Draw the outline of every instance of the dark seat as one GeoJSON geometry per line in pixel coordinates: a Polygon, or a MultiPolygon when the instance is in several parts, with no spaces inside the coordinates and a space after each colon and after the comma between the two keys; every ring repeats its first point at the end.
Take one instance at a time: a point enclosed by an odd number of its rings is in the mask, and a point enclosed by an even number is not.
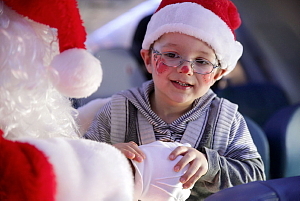
{"type": "Polygon", "coordinates": [[[300,201],[300,193],[299,189],[300,183],[300,176],[296,176],[298,177],[293,177],[277,179],[270,180],[264,181],[258,181],[240,185],[222,190],[212,195],[205,199],[205,201],[300,201]]]}
{"type": "Polygon", "coordinates": [[[244,116],[245,119],[249,130],[252,137],[253,141],[256,146],[258,151],[261,156],[264,163],[266,178],[269,179],[270,159],[269,144],[266,136],[262,128],[255,122],[250,118],[246,116],[244,116]]]}
{"type": "Polygon", "coordinates": [[[268,139],[270,148],[270,174],[271,178],[276,178],[296,176],[300,175],[300,144],[299,146],[300,138],[300,104],[288,106],[280,110],[271,117],[267,122],[264,128],[264,130],[268,139]]]}
{"type": "Polygon", "coordinates": [[[276,85],[267,83],[252,83],[239,86],[229,86],[226,88],[221,90],[217,90],[216,92],[218,96],[223,97],[239,105],[239,111],[244,115],[249,117],[263,127],[264,124],[269,117],[279,109],[289,105],[288,99],[282,89],[276,85]]]}

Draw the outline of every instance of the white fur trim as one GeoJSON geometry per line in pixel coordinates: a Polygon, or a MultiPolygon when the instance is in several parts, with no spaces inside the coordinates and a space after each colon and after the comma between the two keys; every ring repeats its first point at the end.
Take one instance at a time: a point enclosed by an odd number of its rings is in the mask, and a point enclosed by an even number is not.
{"type": "Polygon", "coordinates": [[[53,165],[55,173],[57,185],[57,193],[55,201],[81,201],[85,200],[92,201],[106,200],[123,201],[133,201],[133,175],[128,161],[122,153],[114,147],[105,143],[100,143],[95,141],[80,139],[75,140],[59,138],[40,139],[28,138],[19,141],[27,142],[41,151],[49,158],[49,162],[53,165]]]}
{"type": "Polygon", "coordinates": [[[65,51],[58,55],[56,55],[50,65],[52,67],[58,72],[59,76],[59,80],[53,80],[55,87],[64,95],[68,97],[79,98],[87,97],[96,91],[100,85],[102,78],[102,69],[100,63],[101,62],[84,49],[73,48],[65,51]]]}
{"type": "Polygon", "coordinates": [[[192,36],[205,42],[213,48],[220,62],[223,69],[227,69],[227,74],[235,67],[238,60],[242,56],[243,47],[239,42],[235,40],[234,36],[231,30],[221,18],[211,11],[196,3],[185,2],[183,3],[171,4],[161,9],[153,15],[148,25],[147,31],[142,45],[143,49],[149,49],[151,44],[162,36],[163,34],[171,32],[177,32],[192,36]]]}

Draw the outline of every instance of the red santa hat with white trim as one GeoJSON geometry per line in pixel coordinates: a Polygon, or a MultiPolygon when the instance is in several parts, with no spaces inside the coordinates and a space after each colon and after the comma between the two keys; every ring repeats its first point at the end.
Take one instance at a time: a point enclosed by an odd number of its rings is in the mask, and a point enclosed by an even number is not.
{"type": "Polygon", "coordinates": [[[49,1],[45,0],[3,0],[6,5],[21,15],[41,24],[47,25],[52,28],[56,28],[58,33],[57,39],[58,38],[60,54],[56,55],[53,59],[50,65],[58,72],[59,80],[54,82],[54,85],[64,96],[76,98],[87,97],[97,90],[102,80],[102,71],[100,61],[88,52],[85,48],[86,32],[81,20],[76,0],[53,0],[49,1]]]}
{"type": "Polygon", "coordinates": [[[144,40],[142,46],[143,49],[149,49],[152,43],[159,39],[163,34],[171,32],[177,32],[192,36],[205,42],[214,50],[219,61],[222,69],[226,69],[225,75],[234,69],[238,60],[241,56],[243,51],[242,45],[236,40],[234,31],[240,26],[241,20],[236,7],[230,0],[163,0],[149,22],[144,40]]]}

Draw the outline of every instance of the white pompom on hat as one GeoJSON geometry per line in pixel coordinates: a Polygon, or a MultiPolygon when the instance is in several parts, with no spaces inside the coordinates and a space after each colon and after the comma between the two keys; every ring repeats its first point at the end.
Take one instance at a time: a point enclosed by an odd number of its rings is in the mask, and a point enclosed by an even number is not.
{"type": "Polygon", "coordinates": [[[52,81],[57,90],[67,97],[78,98],[87,97],[97,90],[102,80],[102,70],[100,61],[88,52],[85,48],[86,32],[81,20],[76,0],[50,0],[52,1],[44,0],[3,0],[6,5],[21,15],[31,20],[57,29],[60,54],[56,55],[50,65],[53,68],[58,72],[58,81],[52,81]]]}
{"type": "Polygon", "coordinates": [[[218,60],[219,60],[222,69],[226,69],[226,74],[233,70],[243,51],[242,45],[236,40],[234,31],[240,26],[241,20],[236,7],[230,0],[163,0],[149,22],[144,40],[142,46],[143,49],[149,49],[151,45],[165,33],[176,32],[192,36],[205,42],[214,50],[218,60]]]}

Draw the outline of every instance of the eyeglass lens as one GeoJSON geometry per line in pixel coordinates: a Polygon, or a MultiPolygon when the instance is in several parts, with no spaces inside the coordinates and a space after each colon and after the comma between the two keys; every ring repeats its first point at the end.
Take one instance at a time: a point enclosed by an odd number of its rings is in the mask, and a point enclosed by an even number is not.
{"type": "Polygon", "coordinates": [[[179,55],[175,53],[170,52],[166,52],[160,54],[164,64],[171,67],[177,67],[181,65],[185,62],[187,62],[191,63],[191,67],[193,68],[194,72],[202,74],[208,74],[212,72],[214,68],[214,65],[210,62],[208,60],[204,59],[201,58],[190,61],[184,59],[179,55]]]}

